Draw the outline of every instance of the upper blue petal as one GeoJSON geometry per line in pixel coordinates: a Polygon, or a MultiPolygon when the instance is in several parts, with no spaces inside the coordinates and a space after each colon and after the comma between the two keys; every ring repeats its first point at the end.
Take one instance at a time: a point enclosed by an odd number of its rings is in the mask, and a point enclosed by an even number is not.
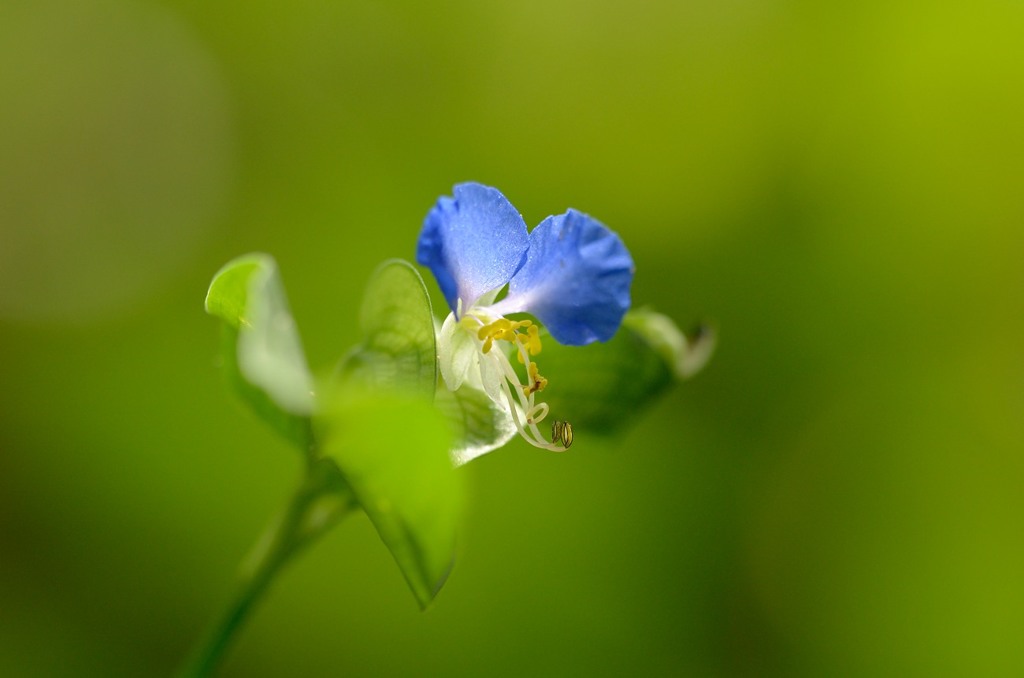
{"type": "Polygon", "coordinates": [[[529,244],[527,228],[521,216],[510,203],[497,189],[477,183],[465,183],[454,186],[454,197],[441,197],[427,215],[417,244],[417,262],[430,268],[452,310],[456,310],[458,300],[462,299],[463,309],[468,309],[482,294],[506,284],[523,264],[529,244]]]}
{"type": "Polygon", "coordinates": [[[634,271],[633,259],[619,237],[605,226],[586,214],[570,209],[566,214],[548,217],[530,235],[530,245],[526,261],[510,282],[508,296],[493,307],[502,314],[525,310],[536,316],[547,328],[555,339],[562,344],[579,345],[608,340],[614,335],[630,305],[630,288],[634,271]]]}

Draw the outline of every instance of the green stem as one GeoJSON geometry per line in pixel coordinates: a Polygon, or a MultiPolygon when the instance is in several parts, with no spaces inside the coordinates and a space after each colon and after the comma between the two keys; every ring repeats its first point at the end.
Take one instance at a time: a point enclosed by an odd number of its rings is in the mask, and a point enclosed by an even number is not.
{"type": "Polygon", "coordinates": [[[213,675],[233,641],[254,607],[262,598],[278,573],[297,553],[340,520],[355,504],[347,485],[334,464],[326,459],[311,465],[306,481],[296,492],[284,513],[273,522],[242,567],[240,586],[228,605],[196,646],[187,663],[179,673],[179,678],[205,678],[213,675]]]}

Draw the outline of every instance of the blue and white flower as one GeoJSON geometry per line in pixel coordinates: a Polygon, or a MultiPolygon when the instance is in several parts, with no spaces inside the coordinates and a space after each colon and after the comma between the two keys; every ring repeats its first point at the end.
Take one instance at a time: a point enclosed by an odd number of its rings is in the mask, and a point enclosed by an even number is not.
{"type": "Polygon", "coordinates": [[[549,443],[536,425],[548,415],[548,405],[538,400],[547,383],[533,358],[542,351],[539,325],[517,314],[531,314],[559,343],[577,346],[612,338],[629,306],[634,266],[630,254],[618,236],[594,218],[572,209],[561,215],[547,217],[530,233],[522,217],[497,189],[476,183],[456,184],[453,197],[442,196],[428,214],[418,240],[417,261],[431,269],[452,311],[443,323],[438,339],[439,367],[447,387],[455,392],[465,383],[486,392],[490,399],[510,416],[519,434],[534,446],[555,451],[565,450],[564,435],[549,443]],[[508,358],[513,352],[525,371],[524,381],[508,358]],[[507,284],[507,295],[497,298],[507,284]]]}

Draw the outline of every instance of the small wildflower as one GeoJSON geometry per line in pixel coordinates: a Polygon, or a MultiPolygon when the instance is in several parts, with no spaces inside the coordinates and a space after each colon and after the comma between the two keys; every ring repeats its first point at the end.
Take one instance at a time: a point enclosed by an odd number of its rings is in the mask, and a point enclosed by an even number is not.
{"type": "Polygon", "coordinates": [[[549,383],[533,358],[542,353],[541,329],[533,320],[508,318],[510,314],[530,313],[558,343],[580,345],[612,338],[630,305],[630,289],[634,268],[629,252],[615,233],[586,214],[570,209],[564,214],[546,218],[530,233],[522,217],[498,190],[474,182],[456,185],[453,197],[441,197],[427,216],[418,241],[417,261],[431,269],[452,311],[443,324],[439,338],[439,366],[448,389],[457,390],[467,379],[509,413],[520,435],[534,446],[555,451],[567,449],[573,440],[571,424],[557,420],[552,427],[552,441],[545,440],[537,425],[548,415],[548,405],[537,398],[549,383]],[[511,353],[524,368],[525,382],[508,359],[511,353]],[[497,298],[507,284],[507,295],[497,298]]]}

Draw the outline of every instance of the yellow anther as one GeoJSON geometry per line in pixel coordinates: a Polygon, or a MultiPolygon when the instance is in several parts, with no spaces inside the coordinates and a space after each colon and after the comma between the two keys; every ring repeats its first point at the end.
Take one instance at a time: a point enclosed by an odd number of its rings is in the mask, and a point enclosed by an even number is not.
{"type": "MultiPolygon", "coordinates": [[[[489,352],[495,340],[504,340],[516,345],[521,345],[525,347],[527,355],[535,355],[541,351],[541,345],[538,326],[534,325],[531,320],[511,321],[505,318],[501,318],[490,323],[477,327],[472,327],[476,332],[479,339],[485,341],[482,349],[484,353],[489,352]]],[[[525,362],[521,351],[517,351],[517,358],[521,365],[525,362]]]]}
{"type": "Polygon", "coordinates": [[[541,341],[539,335],[539,328],[535,325],[528,325],[527,342],[527,349],[531,355],[536,355],[540,353],[542,349],[541,341]]]}
{"type": "MultiPolygon", "coordinates": [[[[528,355],[536,355],[540,353],[542,348],[539,333],[539,328],[532,324],[527,327],[527,333],[519,333],[515,336],[518,343],[524,346],[528,355]]],[[[524,362],[520,356],[520,363],[524,362]]]]}
{"type": "Polygon", "coordinates": [[[531,361],[528,367],[528,385],[522,387],[526,396],[542,390],[546,387],[548,380],[539,374],[536,363],[531,361]]]}
{"type": "Polygon", "coordinates": [[[501,338],[500,335],[511,328],[512,322],[504,318],[500,318],[494,322],[484,325],[478,329],[477,334],[478,338],[482,340],[488,337],[501,338]]]}

